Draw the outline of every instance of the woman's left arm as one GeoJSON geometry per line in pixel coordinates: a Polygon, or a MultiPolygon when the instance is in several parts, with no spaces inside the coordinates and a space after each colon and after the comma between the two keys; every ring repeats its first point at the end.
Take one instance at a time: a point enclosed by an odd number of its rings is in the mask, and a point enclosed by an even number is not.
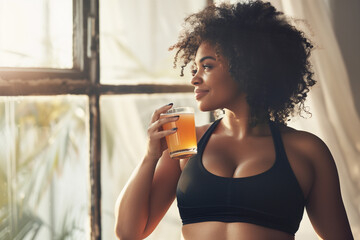
{"type": "Polygon", "coordinates": [[[324,142],[317,137],[313,136],[309,145],[309,154],[310,154],[315,175],[311,190],[309,194],[306,209],[311,222],[315,230],[320,237],[325,240],[336,240],[340,239],[345,240],[353,240],[353,237],[341,195],[339,179],[337,169],[333,158],[328,148],[324,142]]]}

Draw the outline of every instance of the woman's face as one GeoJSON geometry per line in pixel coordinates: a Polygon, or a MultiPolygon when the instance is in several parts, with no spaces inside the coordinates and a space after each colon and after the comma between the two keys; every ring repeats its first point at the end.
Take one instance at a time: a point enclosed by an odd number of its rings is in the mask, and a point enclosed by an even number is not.
{"type": "Polygon", "coordinates": [[[199,47],[196,54],[194,68],[192,72],[193,76],[191,83],[194,87],[195,97],[198,102],[199,109],[202,111],[210,111],[218,109],[226,108],[230,109],[240,98],[241,94],[237,82],[230,76],[227,60],[220,55],[217,55],[213,46],[209,43],[203,42],[199,47]]]}

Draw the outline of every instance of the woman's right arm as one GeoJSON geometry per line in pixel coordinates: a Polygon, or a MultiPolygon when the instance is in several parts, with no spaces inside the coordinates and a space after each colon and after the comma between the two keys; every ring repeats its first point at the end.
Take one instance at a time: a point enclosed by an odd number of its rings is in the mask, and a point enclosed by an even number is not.
{"type": "Polygon", "coordinates": [[[165,136],[175,133],[177,130],[171,130],[163,131],[161,127],[165,123],[178,120],[175,118],[166,118],[160,119],[160,114],[165,112],[170,109],[172,105],[170,104],[157,109],[152,116],[151,123],[148,129],[148,142],[147,151],[144,157],[133,173],[117,199],[115,210],[115,216],[116,220],[115,227],[115,231],[118,238],[122,240],[133,240],[142,239],[148,236],[155,228],[167,211],[175,197],[177,181],[181,173],[178,161],[171,159],[166,148],[165,136]]]}

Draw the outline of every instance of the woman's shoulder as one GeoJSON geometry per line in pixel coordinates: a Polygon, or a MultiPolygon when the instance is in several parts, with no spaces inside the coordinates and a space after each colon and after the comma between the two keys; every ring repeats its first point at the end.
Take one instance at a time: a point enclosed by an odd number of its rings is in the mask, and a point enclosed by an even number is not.
{"type": "Polygon", "coordinates": [[[310,160],[313,166],[317,166],[325,164],[333,164],[333,158],[329,149],[325,142],[321,138],[314,134],[310,132],[305,131],[286,126],[280,126],[279,128],[281,132],[283,139],[284,143],[291,149],[299,154],[300,154],[310,160]]]}
{"type": "Polygon", "coordinates": [[[287,126],[283,125],[280,125],[279,128],[283,138],[285,138],[289,141],[295,144],[300,146],[300,147],[304,145],[304,146],[321,150],[321,148],[327,147],[325,143],[321,138],[314,134],[310,132],[302,130],[300,130],[287,126]]]}

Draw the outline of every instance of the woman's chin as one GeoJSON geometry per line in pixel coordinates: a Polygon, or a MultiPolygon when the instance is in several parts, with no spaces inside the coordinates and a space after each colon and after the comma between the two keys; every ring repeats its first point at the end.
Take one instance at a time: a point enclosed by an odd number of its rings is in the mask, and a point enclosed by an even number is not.
{"type": "Polygon", "coordinates": [[[213,111],[217,109],[217,108],[212,107],[206,104],[199,102],[198,103],[198,109],[203,112],[213,111]]]}

